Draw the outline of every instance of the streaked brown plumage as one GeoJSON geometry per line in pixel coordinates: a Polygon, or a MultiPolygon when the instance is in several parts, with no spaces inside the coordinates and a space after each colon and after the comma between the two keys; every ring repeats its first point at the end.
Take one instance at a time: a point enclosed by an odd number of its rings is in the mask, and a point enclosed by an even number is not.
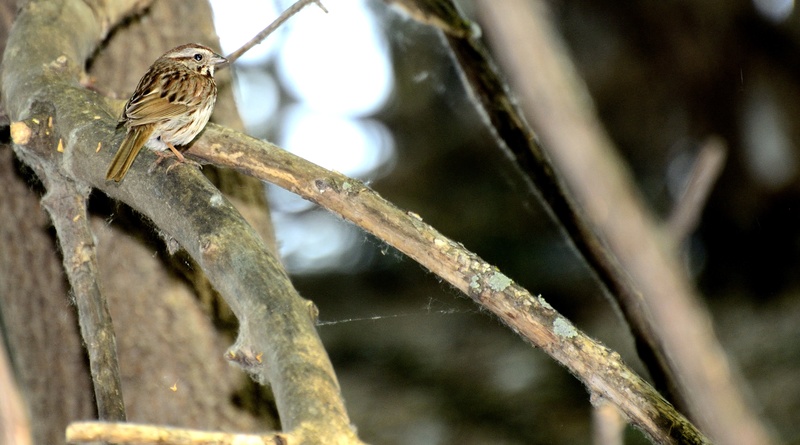
{"type": "Polygon", "coordinates": [[[208,122],[216,100],[217,90],[213,75],[216,67],[228,61],[207,47],[196,44],[187,44],[172,49],[155,61],[140,81],[134,93],[125,106],[120,122],[126,129],[126,134],[106,173],[106,180],[121,181],[144,145],[157,152],[171,150],[181,162],[185,159],[175,147],[190,143],[208,122]]]}

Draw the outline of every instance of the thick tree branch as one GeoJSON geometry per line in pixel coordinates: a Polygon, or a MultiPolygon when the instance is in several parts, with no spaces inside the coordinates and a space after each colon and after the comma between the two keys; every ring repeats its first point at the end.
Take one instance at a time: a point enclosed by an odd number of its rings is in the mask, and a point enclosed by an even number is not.
{"type": "Polygon", "coordinates": [[[101,420],[125,420],[125,415],[114,330],[106,301],[99,291],[97,257],[86,209],[86,199],[90,190],[84,187],[80,190],[75,183],[61,175],[56,166],[55,157],[60,156],[59,149],[63,148],[63,141],[54,136],[52,121],[53,109],[44,103],[36,102],[32,108],[32,116],[23,122],[14,122],[11,127],[11,136],[14,143],[24,147],[33,168],[39,175],[48,191],[42,200],[42,204],[49,214],[55,228],[62,252],[64,268],[74,295],[83,341],[88,353],[98,414],[101,420]]]}
{"type": "MultiPolygon", "coordinates": [[[[114,332],[106,301],[100,293],[97,278],[97,263],[96,252],[87,216],[85,200],[89,193],[89,188],[78,186],[59,172],[54,161],[63,147],[63,141],[53,133],[53,104],[31,100],[28,111],[29,115],[26,121],[12,123],[11,134],[14,143],[27,147],[23,155],[41,178],[48,192],[42,201],[43,206],[49,213],[54,224],[62,251],[64,268],[74,294],[83,340],[88,352],[98,414],[103,420],[125,420],[125,414],[114,332]]],[[[87,3],[74,8],[66,8],[63,12],[70,20],[85,13],[84,8],[91,9],[102,22],[91,29],[102,36],[108,31],[107,23],[102,20],[121,16],[136,5],[128,5],[128,9],[98,8],[92,3],[87,3]]],[[[66,57],[54,61],[50,68],[54,71],[66,70],[66,57]]],[[[11,53],[15,47],[8,45],[5,55],[11,53]]],[[[4,76],[3,85],[8,80],[4,76]]]]}
{"type": "Polygon", "coordinates": [[[98,279],[97,255],[86,209],[86,200],[89,190],[78,191],[75,183],[57,174],[48,174],[44,181],[48,192],[42,201],[50,216],[56,229],[63,256],[64,267],[70,283],[77,307],[82,335],[88,354],[99,418],[103,420],[125,421],[125,407],[124,407],[114,331],[106,300],[99,290],[98,279]]]}
{"type": "Polygon", "coordinates": [[[316,332],[307,301],[299,297],[279,263],[256,232],[200,172],[188,165],[181,165],[167,172],[166,165],[159,166],[152,175],[147,172],[155,157],[149,152],[141,155],[122,184],[107,183],[102,172],[113,154],[110,148],[116,120],[104,105],[103,97],[81,87],[77,82],[84,62],[103,36],[105,21],[92,21],[99,16],[85,13],[86,3],[76,0],[32,2],[17,18],[4,56],[2,75],[4,100],[12,122],[18,122],[34,116],[33,104],[44,103],[52,107],[53,132],[59,139],[64,152],[43,160],[37,152],[22,144],[14,146],[18,155],[42,176],[42,164],[73,179],[79,187],[94,187],[126,203],[152,220],[168,242],[176,241],[192,256],[235,313],[240,323],[239,337],[228,355],[243,366],[258,380],[272,385],[284,430],[300,434],[307,443],[359,443],[350,425],[332,368],[316,332]]]}
{"type": "Polygon", "coordinates": [[[76,304],[84,343],[87,347],[99,418],[105,420],[125,420],[125,414],[114,332],[105,298],[101,295],[97,280],[97,260],[96,251],[86,212],[86,198],[89,192],[86,187],[79,191],[75,183],[62,176],[54,166],[53,157],[61,155],[52,147],[62,147],[62,141],[53,139],[51,109],[39,109],[28,121],[12,124],[12,140],[31,151],[29,158],[39,160],[33,166],[40,176],[48,192],[41,202],[54,223],[62,252],[64,268],[70,283],[76,304]]]}

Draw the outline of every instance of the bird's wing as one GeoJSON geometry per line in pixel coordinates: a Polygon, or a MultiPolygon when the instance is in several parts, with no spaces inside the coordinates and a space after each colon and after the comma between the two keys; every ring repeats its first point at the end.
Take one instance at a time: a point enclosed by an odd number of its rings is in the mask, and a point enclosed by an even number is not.
{"type": "Polygon", "coordinates": [[[161,97],[157,90],[149,94],[132,98],[125,110],[123,117],[128,126],[137,126],[160,122],[165,120],[186,114],[189,107],[186,103],[176,102],[171,102],[168,97],[161,97]]]}
{"type": "Polygon", "coordinates": [[[134,94],[127,103],[122,118],[127,127],[151,124],[177,117],[186,116],[188,111],[200,98],[196,93],[198,81],[193,73],[168,67],[154,65],[141,80],[134,94]],[[164,71],[172,69],[171,75],[163,76],[164,71]],[[180,84],[181,88],[175,88],[174,84],[180,84]]]}

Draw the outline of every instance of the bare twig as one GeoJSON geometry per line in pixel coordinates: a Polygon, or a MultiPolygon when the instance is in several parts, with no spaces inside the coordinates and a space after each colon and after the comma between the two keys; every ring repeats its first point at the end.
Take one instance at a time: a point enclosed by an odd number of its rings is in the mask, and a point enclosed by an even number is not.
{"type": "Polygon", "coordinates": [[[698,444],[707,442],[706,438],[697,430],[649,385],[626,366],[618,355],[588,337],[557,312],[540,296],[534,296],[460,244],[448,239],[411,212],[403,212],[360,182],[327,170],[283,150],[274,145],[216,125],[208,125],[203,136],[185,153],[195,159],[234,169],[280,186],[318,204],[352,222],[393,246],[450,283],[481,305],[496,314],[516,332],[542,349],[566,367],[586,385],[590,392],[615,404],[633,424],[639,427],[658,443],[670,444],[675,443],[698,444]]]}
{"type": "Polygon", "coordinates": [[[238,444],[261,445],[283,445],[303,442],[293,435],[278,433],[256,435],[192,430],[188,429],[126,423],[80,422],[76,422],[69,425],[66,432],[66,442],[71,443],[81,443],[103,441],[119,444],[158,443],[176,445],[234,445],[238,444]]]}
{"type": "Polygon", "coordinates": [[[299,0],[282,13],[276,19],[249,41],[241,47],[226,57],[228,61],[227,64],[232,64],[247,51],[256,45],[260,43],[281,26],[286,21],[305,7],[313,3],[327,13],[327,9],[322,5],[321,0],[299,0]]]}
{"type": "Polygon", "coordinates": [[[724,166],[726,155],[726,147],[724,141],[718,137],[710,137],[702,144],[684,189],[667,222],[667,230],[676,245],[680,245],[697,227],[708,197],[716,181],[724,166]]]}

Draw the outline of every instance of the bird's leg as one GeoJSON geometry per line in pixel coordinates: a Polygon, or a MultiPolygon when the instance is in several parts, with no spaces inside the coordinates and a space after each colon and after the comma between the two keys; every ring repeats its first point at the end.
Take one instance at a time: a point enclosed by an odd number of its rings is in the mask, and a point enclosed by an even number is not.
{"type": "Polygon", "coordinates": [[[156,161],[155,165],[158,165],[162,162],[167,159],[173,158],[177,158],[178,161],[182,163],[186,161],[185,157],[180,152],[173,144],[169,143],[166,144],[172,153],[170,153],[165,150],[164,151],[158,150],[153,150],[154,154],[159,158],[156,161]]]}
{"type": "Polygon", "coordinates": [[[165,143],[168,147],[177,158],[179,162],[185,162],[186,160],[184,156],[182,154],[174,145],[170,143],[165,143]]]}
{"type": "Polygon", "coordinates": [[[172,158],[176,158],[178,162],[174,163],[167,167],[167,173],[176,166],[183,163],[187,163],[202,168],[200,164],[194,161],[186,159],[178,149],[174,145],[170,143],[166,143],[172,154],[165,151],[153,151],[158,157],[153,167],[159,165],[163,160],[172,158]]]}

